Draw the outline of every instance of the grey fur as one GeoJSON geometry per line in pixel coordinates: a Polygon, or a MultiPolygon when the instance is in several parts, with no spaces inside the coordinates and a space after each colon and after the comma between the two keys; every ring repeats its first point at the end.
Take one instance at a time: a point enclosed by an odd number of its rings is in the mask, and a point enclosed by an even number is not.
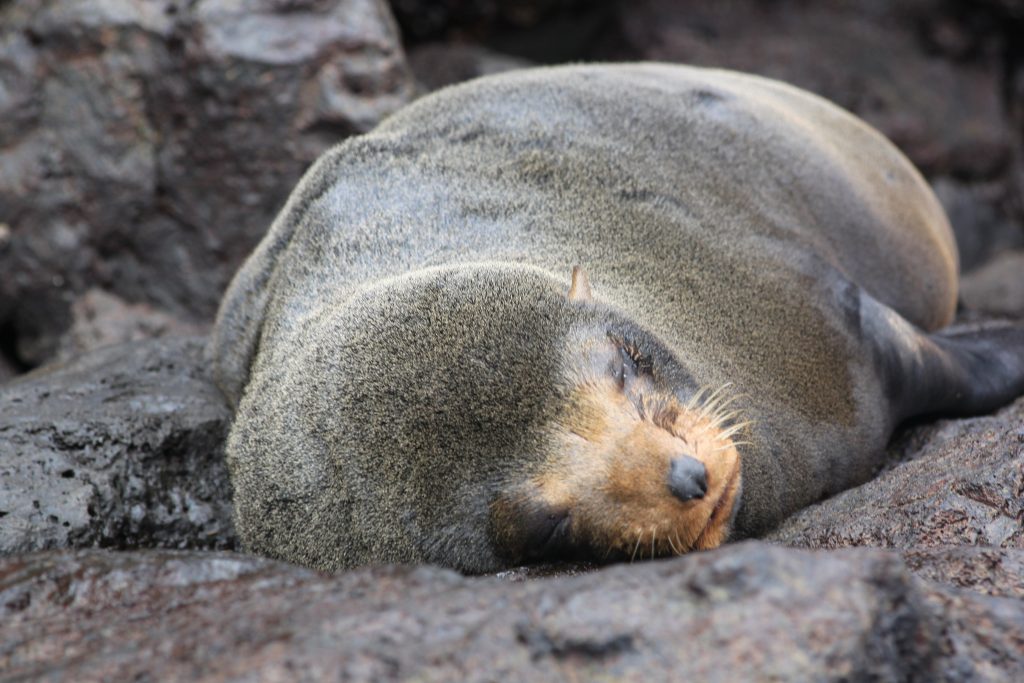
{"type": "Polygon", "coordinates": [[[349,140],[325,154],[307,174],[260,246],[238,274],[222,304],[210,353],[218,382],[238,408],[227,451],[234,481],[237,530],[250,550],[330,570],[371,562],[438,562],[477,572],[503,564],[486,526],[489,501],[534,469],[545,444],[545,429],[565,397],[566,349],[586,329],[616,326],[655,338],[663,373],[679,395],[731,381],[755,427],[743,455],[744,498],[737,524],[743,533],[761,532],[801,506],[869,478],[897,419],[915,410],[894,408],[892,345],[916,349],[916,329],[890,340],[872,310],[894,311],[917,327],[932,331],[950,321],[956,301],[956,251],[949,226],[931,191],[908,161],[876,131],[822,99],[777,82],[737,73],[655,64],[541,68],[486,78],[443,90],[406,107],[369,134],[349,140]],[[566,302],[571,266],[579,262],[588,270],[597,304],[566,302]]]}

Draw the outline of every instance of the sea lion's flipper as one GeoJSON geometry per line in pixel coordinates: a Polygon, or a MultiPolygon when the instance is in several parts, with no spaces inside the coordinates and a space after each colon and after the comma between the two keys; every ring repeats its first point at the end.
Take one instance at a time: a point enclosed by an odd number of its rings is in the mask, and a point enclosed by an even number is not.
{"type": "Polygon", "coordinates": [[[954,412],[960,414],[975,414],[989,412],[1007,403],[1024,393],[1024,324],[1002,324],[981,328],[970,328],[949,329],[930,335],[934,344],[945,353],[955,366],[955,380],[947,377],[945,396],[937,397],[937,407],[930,412],[954,412]]]}
{"type": "Polygon", "coordinates": [[[951,328],[930,334],[922,332],[886,306],[864,295],[861,302],[861,323],[867,338],[873,340],[873,350],[888,398],[892,401],[895,415],[901,420],[925,414],[969,415],[990,412],[1024,393],[1024,324],[1008,324],[951,328]]]}

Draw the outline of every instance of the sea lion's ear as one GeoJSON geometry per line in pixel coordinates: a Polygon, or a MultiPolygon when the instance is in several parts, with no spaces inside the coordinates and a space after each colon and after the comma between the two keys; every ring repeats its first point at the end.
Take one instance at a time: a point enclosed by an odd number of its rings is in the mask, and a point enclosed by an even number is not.
{"type": "Polygon", "coordinates": [[[592,293],[588,277],[581,266],[577,265],[572,268],[572,282],[568,294],[568,299],[571,301],[589,302],[593,300],[592,293]]]}

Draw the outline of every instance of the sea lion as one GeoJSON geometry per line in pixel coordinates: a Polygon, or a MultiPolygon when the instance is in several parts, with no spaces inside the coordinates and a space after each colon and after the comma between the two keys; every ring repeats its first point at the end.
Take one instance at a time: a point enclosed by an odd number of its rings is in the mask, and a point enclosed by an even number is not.
{"type": "Polygon", "coordinates": [[[899,421],[921,414],[986,412],[1024,391],[1024,330],[1012,326],[968,334],[936,331],[952,321],[957,297],[957,252],[946,217],[920,173],[877,131],[823,99],[782,83],[738,73],[658,64],[547,67],[480,79],[421,98],[366,134],[329,150],[309,171],[224,297],[210,349],[217,382],[238,408],[227,446],[238,532],[247,550],[327,570],[378,562],[432,562],[475,573],[547,558],[635,559],[716,547],[729,536],[762,533],[799,508],[869,478],[882,462],[884,446],[899,421]]]}

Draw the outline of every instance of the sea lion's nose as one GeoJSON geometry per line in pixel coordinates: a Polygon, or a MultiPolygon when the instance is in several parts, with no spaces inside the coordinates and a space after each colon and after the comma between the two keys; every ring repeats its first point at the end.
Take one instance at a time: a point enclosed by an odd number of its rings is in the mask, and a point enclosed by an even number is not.
{"type": "Polygon", "coordinates": [[[675,458],[671,461],[668,478],[668,486],[672,494],[681,501],[703,498],[707,490],[707,476],[704,464],[690,456],[684,455],[675,458]]]}

